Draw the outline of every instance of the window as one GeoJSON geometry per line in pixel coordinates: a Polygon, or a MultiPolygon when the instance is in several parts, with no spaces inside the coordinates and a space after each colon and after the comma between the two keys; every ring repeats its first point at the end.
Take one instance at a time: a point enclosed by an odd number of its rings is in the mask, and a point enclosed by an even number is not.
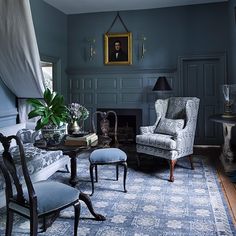
{"type": "Polygon", "coordinates": [[[45,87],[51,90],[52,92],[53,90],[53,86],[54,88],[53,83],[53,63],[44,61],[41,61],[41,67],[43,72],[44,78],[44,83],[45,87]]]}

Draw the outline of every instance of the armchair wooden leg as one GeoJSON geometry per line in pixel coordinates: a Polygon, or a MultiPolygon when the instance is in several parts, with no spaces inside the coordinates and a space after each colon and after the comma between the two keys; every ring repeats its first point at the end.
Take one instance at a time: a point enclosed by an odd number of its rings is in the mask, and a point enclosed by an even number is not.
{"type": "Polygon", "coordinates": [[[192,156],[190,155],[188,156],[190,163],[192,171],[193,169],[194,171],[194,164],[193,166],[192,156]]]}
{"type": "Polygon", "coordinates": [[[79,202],[75,204],[74,207],[75,214],[74,225],[74,236],[77,236],[78,226],[80,214],[80,203],[79,202]]]}
{"type": "Polygon", "coordinates": [[[174,182],[174,168],[177,161],[178,160],[170,160],[170,177],[169,181],[172,182],[174,182]]]}

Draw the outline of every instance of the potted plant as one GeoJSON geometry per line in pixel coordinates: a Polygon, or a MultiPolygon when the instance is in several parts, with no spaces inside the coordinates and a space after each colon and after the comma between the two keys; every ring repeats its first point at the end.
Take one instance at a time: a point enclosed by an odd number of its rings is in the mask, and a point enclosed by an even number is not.
{"type": "Polygon", "coordinates": [[[64,99],[62,95],[60,95],[56,92],[52,92],[48,89],[46,89],[43,95],[43,99],[30,98],[26,101],[33,107],[33,110],[29,112],[28,117],[30,119],[36,117],[40,117],[36,125],[35,129],[40,130],[41,128],[43,138],[45,139],[48,145],[55,145],[61,142],[61,138],[66,134],[66,126],[65,124],[68,119],[68,109],[64,103],[64,99]]]}

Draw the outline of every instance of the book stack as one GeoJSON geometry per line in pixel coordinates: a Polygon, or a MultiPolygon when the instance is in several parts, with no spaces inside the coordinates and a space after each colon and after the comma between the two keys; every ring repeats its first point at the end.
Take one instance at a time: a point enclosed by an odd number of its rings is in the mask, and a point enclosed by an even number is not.
{"type": "Polygon", "coordinates": [[[90,133],[84,136],[80,137],[67,136],[65,140],[65,143],[64,144],[68,146],[88,146],[92,144],[93,143],[98,140],[98,135],[97,137],[96,133],[90,133]]]}

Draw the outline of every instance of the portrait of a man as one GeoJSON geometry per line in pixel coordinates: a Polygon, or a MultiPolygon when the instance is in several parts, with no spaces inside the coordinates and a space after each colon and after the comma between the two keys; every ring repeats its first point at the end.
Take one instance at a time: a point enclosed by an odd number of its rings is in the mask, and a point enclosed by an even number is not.
{"type": "Polygon", "coordinates": [[[128,57],[127,50],[125,50],[122,48],[122,44],[120,40],[115,40],[113,44],[113,49],[110,50],[109,60],[112,61],[127,61],[128,59],[128,57]]]}
{"type": "Polygon", "coordinates": [[[131,33],[117,34],[111,33],[109,34],[105,34],[105,64],[130,64],[132,63],[132,59],[131,40],[131,33]]]}

